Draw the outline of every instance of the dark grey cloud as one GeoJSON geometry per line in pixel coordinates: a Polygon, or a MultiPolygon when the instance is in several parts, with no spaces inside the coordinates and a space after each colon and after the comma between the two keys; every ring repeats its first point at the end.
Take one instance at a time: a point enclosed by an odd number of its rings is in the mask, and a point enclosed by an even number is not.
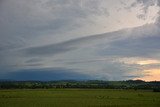
{"type": "Polygon", "coordinates": [[[42,46],[35,47],[31,47],[20,50],[22,52],[24,52],[24,54],[33,56],[50,55],[54,55],[58,54],[63,53],[74,50],[83,45],[85,46],[94,44],[95,40],[97,43],[97,41],[101,41],[105,39],[107,43],[108,43],[114,40],[115,41],[121,39],[122,36],[127,34],[127,31],[123,30],[119,31],[117,31],[109,33],[100,34],[87,36],[79,38],[73,39],[66,41],[55,44],[46,45],[42,46]]]}
{"type": "Polygon", "coordinates": [[[25,63],[32,63],[41,62],[43,60],[40,58],[32,58],[28,59],[25,63]]]}
{"type": "Polygon", "coordinates": [[[142,76],[136,76],[132,75],[130,76],[123,76],[123,78],[126,78],[128,80],[134,78],[140,78],[142,76]]]}
{"type": "Polygon", "coordinates": [[[13,72],[8,73],[8,72],[2,74],[1,72],[0,78],[4,79],[15,80],[40,80],[44,81],[53,80],[88,80],[93,78],[88,75],[82,74],[83,73],[74,72],[73,70],[60,68],[53,68],[49,69],[31,69],[21,70],[13,72]]]}
{"type": "Polygon", "coordinates": [[[35,47],[28,48],[21,51],[24,51],[24,53],[27,57],[28,55],[31,56],[39,56],[44,55],[42,56],[47,55],[53,55],[67,52],[68,51],[74,50],[75,48],[70,46],[66,46],[66,45],[62,43],[63,44],[56,44],[43,46],[35,47]]]}
{"type": "Polygon", "coordinates": [[[160,44],[160,36],[158,35],[152,35],[148,37],[146,35],[146,37],[144,36],[140,38],[129,38],[122,40],[114,42],[111,43],[109,48],[107,48],[102,52],[106,55],[116,55],[126,57],[154,57],[154,53],[159,53],[160,51],[160,46],[159,48],[160,44]]]}
{"type": "MultiPolygon", "coordinates": [[[[157,54],[159,54],[160,50],[160,37],[159,35],[160,33],[158,29],[159,29],[159,25],[157,24],[148,24],[150,25],[146,25],[130,29],[131,31],[131,32],[127,34],[123,34],[121,35],[125,36],[120,39],[115,40],[117,41],[111,41],[113,42],[109,43],[110,44],[102,42],[98,44],[103,44],[98,46],[99,49],[96,51],[101,55],[108,56],[106,55],[113,56],[130,57],[149,57],[156,58],[158,57],[154,55],[157,54]]],[[[128,28],[127,30],[129,30],[128,28]]],[[[119,34],[121,34],[120,32],[119,34]]],[[[112,35],[111,33],[110,35],[112,35]]]]}

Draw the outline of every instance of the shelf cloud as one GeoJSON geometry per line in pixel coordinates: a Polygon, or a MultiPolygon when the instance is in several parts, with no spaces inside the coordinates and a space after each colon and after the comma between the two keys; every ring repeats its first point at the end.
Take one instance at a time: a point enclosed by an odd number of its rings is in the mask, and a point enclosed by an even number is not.
{"type": "Polygon", "coordinates": [[[1,0],[0,3],[0,75],[0,79],[15,79],[20,80],[23,78],[26,80],[33,79],[46,80],[74,79],[90,79],[113,80],[139,79],[150,80],[154,80],[154,77],[159,78],[154,75],[160,74],[159,69],[160,63],[160,33],[159,29],[160,25],[160,4],[159,0],[106,0],[33,0],[1,0]]]}

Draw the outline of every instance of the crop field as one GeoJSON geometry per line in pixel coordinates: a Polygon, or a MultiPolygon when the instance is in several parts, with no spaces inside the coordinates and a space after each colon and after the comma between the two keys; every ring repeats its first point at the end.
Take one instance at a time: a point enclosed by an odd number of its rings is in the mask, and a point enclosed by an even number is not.
{"type": "Polygon", "coordinates": [[[20,89],[11,89],[7,90],[0,90],[0,107],[160,107],[160,93],[156,92],[140,90],[134,91],[136,90],[119,90],[99,89],[20,89]]]}

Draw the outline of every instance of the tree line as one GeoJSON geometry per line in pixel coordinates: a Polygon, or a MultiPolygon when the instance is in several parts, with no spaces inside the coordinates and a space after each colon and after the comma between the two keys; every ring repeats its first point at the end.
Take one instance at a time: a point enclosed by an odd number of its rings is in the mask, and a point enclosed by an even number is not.
{"type": "Polygon", "coordinates": [[[160,91],[160,81],[155,81],[147,82],[140,80],[136,80],[118,81],[110,81],[94,80],[82,81],[66,80],[62,80],[60,81],[0,81],[0,89],[39,89],[37,88],[41,89],[56,88],[88,88],[98,89],[96,88],[103,89],[132,89],[136,90],[139,89],[143,89],[150,90],[151,89],[156,92],[160,91]]]}

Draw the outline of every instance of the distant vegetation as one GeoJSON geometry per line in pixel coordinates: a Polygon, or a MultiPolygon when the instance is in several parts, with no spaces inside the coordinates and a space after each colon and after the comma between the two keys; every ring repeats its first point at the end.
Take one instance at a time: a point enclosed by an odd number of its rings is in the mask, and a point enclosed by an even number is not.
{"type": "Polygon", "coordinates": [[[79,81],[70,80],[54,81],[6,81],[2,80],[4,81],[0,81],[0,89],[40,89],[57,88],[87,88],[98,89],[96,88],[105,89],[133,89],[135,90],[140,89],[153,90],[155,92],[159,92],[160,90],[160,81],[145,82],[145,81],[140,80],[136,80],[118,81],[105,81],[97,80],[79,81]]]}
{"type": "Polygon", "coordinates": [[[4,80],[0,82],[0,107],[76,107],[130,107],[160,107],[160,82],[157,81],[147,82],[140,80],[115,81],[101,81],[99,80],[81,81],[66,80],[62,81],[4,81],[4,80]]]}

